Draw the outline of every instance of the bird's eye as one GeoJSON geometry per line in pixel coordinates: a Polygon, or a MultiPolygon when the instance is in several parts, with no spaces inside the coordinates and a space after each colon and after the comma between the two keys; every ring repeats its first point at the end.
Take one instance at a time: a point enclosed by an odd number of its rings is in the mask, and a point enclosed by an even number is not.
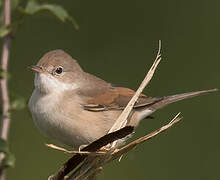
{"type": "Polygon", "coordinates": [[[57,74],[61,74],[63,72],[63,68],[62,67],[58,67],[57,69],[56,67],[55,73],[57,74]]]}

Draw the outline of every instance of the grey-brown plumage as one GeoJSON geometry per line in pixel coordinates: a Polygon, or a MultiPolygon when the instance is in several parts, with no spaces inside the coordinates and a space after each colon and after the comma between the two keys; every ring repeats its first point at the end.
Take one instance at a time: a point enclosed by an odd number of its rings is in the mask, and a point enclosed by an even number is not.
{"type": "MultiPolygon", "coordinates": [[[[29,67],[36,72],[35,77],[35,89],[29,102],[29,106],[35,123],[43,134],[70,146],[78,147],[81,145],[90,143],[100,137],[107,133],[112,126],[135,92],[128,88],[113,85],[95,76],[83,71],[75,59],[74,61],[71,56],[61,50],[54,50],[44,55],[37,64],[38,65],[29,67]]],[[[169,96],[152,98],[142,94],[140,96],[134,107],[132,115],[129,120],[129,125],[137,126],[140,121],[150,115],[157,110],[168,104],[205,93],[216,91],[216,89],[209,90],[199,91],[169,96]]]]}

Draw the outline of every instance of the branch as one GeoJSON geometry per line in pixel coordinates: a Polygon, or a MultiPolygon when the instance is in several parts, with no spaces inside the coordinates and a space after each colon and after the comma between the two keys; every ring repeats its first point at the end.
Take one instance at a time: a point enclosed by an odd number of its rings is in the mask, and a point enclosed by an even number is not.
{"type": "Polygon", "coordinates": [[[105,155],[99,156],[88,156],[88,157],[73,173],[67,180],[90,180],[90,176],[92,179],[95,174],[96,176],[102,166],[120,157],[129,151],[133,149],[138,145],[143,143],[149,140],[159,134],[159,133],[163,132],[181,120],[181,116],[180,118],[179,115],[181,113],[178,113],[169,123],[165,125],[153,132],[130,143],[131,144],[126,145],[120,149],[114,149],[112,152],[110,148],[109,152],[108,150],[105,155]]]}
{"type": "Polygon", "coordinates": [[[111,160],[115,159],[119,157],[124,154],[133,149],[138,145],[143,143],[149,140],[160,133],[165,131],[172,126],[178,122],[183,118],[178,116],[181,114],[179,112],[169,123],[154,131],[138,139],[137,139],[134,141],[125,146],[120,149],[115,150],[113,154],[111,155],[113,156],[111,160]]]}
{"type": "MultiPolygon", "coordinates": [[[[120,139],[130,134],[134,131],[134,128],[131,126],[127,126],[119,130],[108,134],[95,141],[82,149],[82,152],[87,151],[85,152],[95,152],[97,151],[104,146],[118,139],[120,139]]],[[[75,155],[66,162],[59,170],[56,174],[49,177],[49,180],[63,180],[65,176],[75,168],[83,161],[87,158],[89,154],[87,153],[78,153],[75,155]]],[[[94,153],[90,153],[92,154],[94,153]]]]}
{"type": "MultiPolygon", "coordinates": [[[[8,134],[10,125],[10,121],[9,112],[8,114],[10,104],[9,103],[8,87],[7,76],[5,76],[6,73],[7,75],[8,68],[9,54],[10,44],[11,38],[9,34],[3,38],[3,45],[1,61],[1,66],[2,76],[0,80],[1,97],[2,105],[2,119],[1,126],[0,137],[5,140],[9,139],[8,138],[8,134]]],[[[11,22],[11,16],[10,12],[11,4],[10,0],[4,0],[4,23],[5,27],[9,26],[11,22]]],[[[5,171],[3,170],[3,166],[2,161],[4,157],[4,155],[2,152],[0,155],[0,180],[4,180],[5,178],[5,171]]]]}

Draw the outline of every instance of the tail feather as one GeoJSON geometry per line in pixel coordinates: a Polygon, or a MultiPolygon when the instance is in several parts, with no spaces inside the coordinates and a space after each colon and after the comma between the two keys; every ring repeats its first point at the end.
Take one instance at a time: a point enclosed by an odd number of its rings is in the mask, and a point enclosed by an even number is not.
{"type": "Polygon", "coordinates": [[[163,97],[158,101],[150,105],[149,108],[150,109],[154,110],[154,111],[163,107],[169,104],[185,99],[200,95],[212,92],[218,91],[218,89],[208,89],[210,90],[206,90],[191,92],[179,94],[168,96],[163,97]]]}

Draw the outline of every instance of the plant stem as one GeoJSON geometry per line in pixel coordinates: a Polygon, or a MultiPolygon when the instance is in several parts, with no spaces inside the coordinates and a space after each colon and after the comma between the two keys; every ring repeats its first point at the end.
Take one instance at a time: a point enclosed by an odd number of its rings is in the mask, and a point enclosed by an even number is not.
{"type": "MultiPolygon", "coordinates": [[[[1,62],[1,69],[4,75],[4,76],[1,77],[0,82],[1,97],[2,105],[2,116],[0,136],[2,139],[7,140],[8,138],[10,124],[9,109],[10,104],[8,92],[8,85],[7,74],[8,68],[9,54],[10,44],[11,38],[9,34],[3,38],[3,44],[1,62]]],[[[10,0],[4,0],[4,26],[7,27],[10,25],[11,21],[11,14],[10,12],[11,4],[10,0]]],[[[1,153],[0,156],[0,180],[5,180],[5,171],[3,168],[2,161],[4,157],[4,154],[1,153]]]]}

